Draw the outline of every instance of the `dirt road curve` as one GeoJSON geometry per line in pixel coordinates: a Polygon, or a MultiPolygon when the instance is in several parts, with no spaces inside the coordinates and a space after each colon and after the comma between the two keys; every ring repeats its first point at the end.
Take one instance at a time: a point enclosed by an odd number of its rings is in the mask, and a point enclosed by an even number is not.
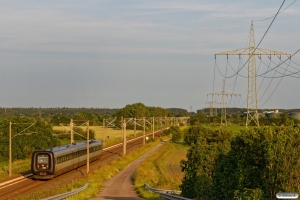
{"type": "Polygon", "coordinates": [[[104,188],[103,188],[95,198],[91,198],[88,200],[109,200],[107,199],[114,200],[142,200],[143,198],[138,197],[134,189],[133,176],[137,168],[146,158],[152,154],[157,150],[164,144],[162,143],[161,143],[139,158],[128,166],[118,174],[111,179],[103,183],[104,188]]]}

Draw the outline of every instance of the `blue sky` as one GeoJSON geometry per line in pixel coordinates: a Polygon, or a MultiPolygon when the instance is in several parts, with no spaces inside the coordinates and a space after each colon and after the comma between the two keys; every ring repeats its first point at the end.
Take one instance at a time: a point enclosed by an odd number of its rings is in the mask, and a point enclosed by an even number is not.
{"type": "MultiPolygon", "coordinates": [[[[247,47],[251,20],[254,20],[255,39],[258,44],[273,19],[258,21],[274,16],[283,2],[278,0],[228,1],[217,0],[189,1],[144,1],[140,0],[130,1],[99,0],[95,1],[32,1],[0,1],[0,107],[78,107],[121,108],[129,104],[141,102],[148,106],[154,106],[166,108],[176,107],[194,111],[204,108],[211,99],[207,97],[208,93],[221,91],[224,75],[231,76],[238,68],[239,59],[235,56],[229,56],[229,65],[224,56],[217,56],[216,62],[219,70],[215,67],[215,53],[247,47]]],[[[292,5],[278,15],[259,47],[293,54],[300,48],[299,37],[300,2],[292,0],[286,0],[282,8],[292,5]]],[[[296,74],[292,77],[257,79],[259,103],[259,108],[299,108],[299,93],[297,89],[300,75],[296,74]]],[[[228,100],[228,106],[246,107],[247,89],[246,68],[240,71],[241,76],[226,79],[226,91],[242,94],[240,99],[228,100]]],[[[297,72],[300,68],[299,53],[294,56],[289,66],[283,64],[281,69],[271,71],[266,76],[270,77],[297,72]]],[[[262,74],[269,67],[274,67],[281,61],[275,56],[271,64],[267,57],[261,62],[257,61],[258,74],[262,74]]],[[[242,57],[244,63],[248,58],[242,57]]]]}

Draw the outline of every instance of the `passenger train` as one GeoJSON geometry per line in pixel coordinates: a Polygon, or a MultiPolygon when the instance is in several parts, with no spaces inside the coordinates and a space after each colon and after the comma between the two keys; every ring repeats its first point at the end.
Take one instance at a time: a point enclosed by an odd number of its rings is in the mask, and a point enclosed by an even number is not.
{"type": "MultiPolygon", "coordinates": [[[[87,160],[87,141],[83,142],[75,143],[69,145],[61,146],[48,149],[44,150],[39,150],[32,153],[31,170],[35,179],[51,179],[56,176],[77,168],[86,164],[87,160]]],[[[89,156],[90,162],[94,161],[100,158],[102,154],[103,150],[103,144],[101,140],[89,140],[89,156]]]]}

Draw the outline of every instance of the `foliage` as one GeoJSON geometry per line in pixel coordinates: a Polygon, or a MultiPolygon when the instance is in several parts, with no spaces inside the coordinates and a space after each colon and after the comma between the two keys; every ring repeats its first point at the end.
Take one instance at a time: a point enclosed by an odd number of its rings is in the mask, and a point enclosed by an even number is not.
{"type": "Polygon", "coordinates": [[[299,123],[300,121],[289,116],[285,113],[278,113],[280,114],[275,114],[273,118],[261,117],[259,120],[260,125],[266,126],[267,125],[275,125],[279,126],[283,125],[287,126],[291,124],[292,123],[299,123]]]}
{"type": "Polygon", "coordinates": [[[172,137],[172,139],[170,139],[174,142],[177,142],[181,140],[183,136],[183,134],[179,127],[177,126],[172,126],[168,129],[163,130],[162,135],[167,136],[167,135],[171,135],[172,137]]]}
{"type": "Polygon", "coordinates": [[[183,136],[183,135],[179,128],[177,127],[176,126],[173,130],[172,134],[171,132],[172,136],[172,140],[173,142],[177,142],[181,141],[181,140],[183,136]]]}
{"type": "Polygon", "coordinates": [[[50,124],[44,121],[40,120],[35,121],[31,119],[25,118],[15,117],[17,118],[5,119],[0,120],[0,137],[1,135],[0,144],[0,161],[7,160],[9,155],[9,147],[8,149],[9,141],[9,124],[10,120],[13,124],[12,125],[12,160],[28,158],[34,150],[48,148],[59,145],[59,141],[58,138],[54,137],[52,128],[50,124]],[[31,127],[30,125],[34,123],[31,127]]]}
{"type": "Polygon", "coordinates": [[[185,134],[184,135],[184,141],[189,145],[195,144],[198,142],[205,142],[209,143],[214,142],[222,142],[231,138],[231,134],[232,134],[230,131],[222,129],[214,129],[206,128],[200,125],[196,126],[193,126],[187,130],[185,134]]]}
{"type": "Polygon", "coordinates": [[[198,112],[197,114],[190,117],[190,124],[192,125],[196,125],[208,123],[208,119],[205,113],[203,112],[198,112]]]}
{"type": "Polygon", "coordinates": [[[226,153],[230,150],[230,145],[231,133],[226,130],[218,130],[216,131],[199,126],[194,126],[189,129],[186,133],[185,138],[186,143],[191,146],[187,153],[187,160],[181,161],[181,166],[182,170],[185,174],[182,183],[181,187],[182,191],[182,195],[189,198],[193,198],[197,197],[201,199],[210,199],[210,196],[212,184],[212,179],[214,172],[214,166],[216,162],[218,155],[222,153],[226,153]]]}
{"type": "Polygon", "coordinates": [[[235,191],[234,194],[234,199],[237,200],[262,200],[263,198],[263,192],[262,190],[258,188],[254,189],[250,189],[244,188],[243,190],[239,191],[235,191]]]}
{"type": "Polygon", "coordinates": [[[167,108],[166,110],[170,113],[171,113],[169,116],[173,115],[175,117],[180,117],[189,116],[189,114],[187,110],[186,109],[176,108],[167,108]]]}
{"type": "Polygon", "coordinates": [[[72,116],[76,114],[77,113],[81,113],[81,112],[85,113],[89,113],[101,116],[111,117],[115,112],[119,110],[120,109],[100,108],[83,108],[85,107],[79,108],[55,107],[49,108],[36,108],[32,107],[24,108],[19,107],[7,108],[1,108],[0,106],[0,118],[5,117],[3,118],[10,117],[16,117],[23,116],[33,118],[44,118],[42,119],[50,118],[55,115],[60,116],[60,115],[67,116],[72,116]]]}
{"type": "Polygon", "coordinates": [[[115,113],[114,116],[119,118],[117,119],[120,119],[121,117],[128,118],[133,118],[152,117],[161,117],[168,116],[169,114],[167,110],[159,107],[148,107],[141,103],[134,103],[136,104],[132,104],[126,105],[126,106],[115,113]]]}
{"type": "Polygon", "coordinates": [[[70,124],[71,119],[73,119],[73,123],[79,123],[81,124],[87,121],[89,121],[89,125],[93,126],[94,125],[102,125],[103,118],[105,118],[102,115],[89,113],[85,112],[79,112],[72,115],[55,114],[51,116],[50,122],[54,125],[66,124],[70,124]]]}
{"type": "Polygon", "coordinates": [[[300,127],[292,124],[288,126],[271,126],[259,127],[243,130],[232,139],[225,133],[215,130],[215,133],[198,126],[192,128],[186,133],[191,135],[184,138],[191,146],[187,154],[188,161],[181,161],[182,170],[186,173],[181,186],[184,196],[191,198],[208,199],[236,199],[240,200],[253,199],[276,199],[276,193],[280,191],[285,192],[300,192],[300,153],[299,149],[300,145],[300,127]]]}
{"type": "Polygon", "coordinates": [[[300,165],[299,161],[300,157],[300,153],[298,149],[300,144],[300,139],[299,135],[300,131],[298,126],[291,125],[286,127],[280,126],[261,127],[244,131],[233,140],[231,144],[231,152],[226,156],[220,159],[219,165],[216,166],[215,181],[214,186],[221,188],[225,186],[224,182],[236,185],[230,189],[235,190],[235,194],[240,194],[244,193],[246,188],[253,190],[259,189],[259,190],[263,191],[263,198],[268,199],[276,199],[276,193],[280,191],[292,191],[299,192],[300,170],[300,165]],[[230,164],[237,167],[235,171],[232,170],[231,176],[226,176],[223,169],[230,168],[230,164]]]}

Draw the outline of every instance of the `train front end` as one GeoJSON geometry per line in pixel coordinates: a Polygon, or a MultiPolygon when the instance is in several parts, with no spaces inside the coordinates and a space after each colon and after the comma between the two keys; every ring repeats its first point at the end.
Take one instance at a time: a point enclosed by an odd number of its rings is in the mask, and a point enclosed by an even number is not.
{"type": "Polygon", "coordinates": [[[49,151],[34,151],[32,155],[31,170],[34,178],[37,179],[51,179],[54,177],[55,167],[54,156],[53,152],[49,151]]]}

